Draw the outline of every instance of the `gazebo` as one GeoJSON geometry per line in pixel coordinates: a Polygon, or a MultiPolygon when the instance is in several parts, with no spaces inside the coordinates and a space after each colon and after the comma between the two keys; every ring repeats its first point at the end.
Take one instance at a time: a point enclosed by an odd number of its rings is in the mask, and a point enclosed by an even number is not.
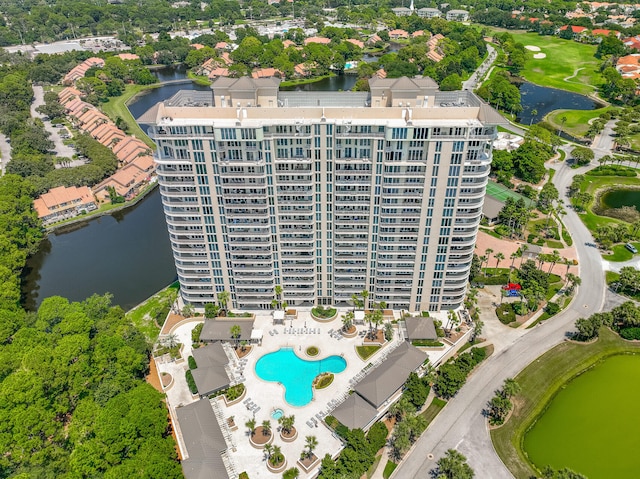
{"type": "Polygon", "coordinates": [[[251,333],[251,343],[261,345],[263,336],[263,330],[261,329],[253,329],[251,333]]]}
{"type": "Polygon", "coordinates": [[[277,310],[273,312],[273,323],[276,324],[284,324],[285,314],[286,313],[282,310],[277,310]]]}
{"type": "Polygon", "coordinates": [[[358,324],[360,325],[364,324],[365,314],[365,312],[361,310],[356,310],[354,313],[354,324],[358,324]]]}

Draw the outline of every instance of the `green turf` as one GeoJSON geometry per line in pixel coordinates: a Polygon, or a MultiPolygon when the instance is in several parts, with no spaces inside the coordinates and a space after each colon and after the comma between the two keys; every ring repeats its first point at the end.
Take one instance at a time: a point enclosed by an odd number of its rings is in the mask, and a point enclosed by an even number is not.
{"type": "Polygon", "coordinates": [[[155,149],[155,143],[151,140],[137,123],[127,107],[127,103],[137,94],[145,90],[160,87],[160,84],[146,85],[140,85],[130,84],[126,85],[124,93],[120,96],[110,98],[108,102],[101,105],[103,112],[115,122],[117,117],[121,117],[126,122],[129,127],[128,133],[134,135],[139,139],[146,143],[150,147],[155,149]]]}
{"type": "Polygon", "coordinates": [[[510,197],[516,200],[522,198],[528,206],[533,205],[533,201],[511,190],[504,186],[494,182],[489,181],[486,188],[486,194],[500,201],[504,201],[510,197]]]}
{"type": "Polygon", "coordinates": [[[438,398],[434,398],[431,403],[427,408],[427,409],[420,414],[426,421],[427,428],[429,425],[435,418],[444,407],[446,405],[446,401],[442,400],[438,398]]]}
{"type": "Polygon", "coordinates": [[[388,460],[383,472],[383,477],[384,479],[388,479],[397,467],[397,464],[389,460],[388,460]]]}
{"type": "Polygon", "coordinates": [[[557,129],[560,129],[575,137],[583,137],[587,132],[590,126],[588,122],[593,119],[598,117],[603,113],[611,109],[611,106],[594,110],[555,110],[546,116],[546,120],[557,129]]]}
{"type": "Polygon", "coordinates": [[[542,59],[533,59],[534,52],[527,52],[527,60],[521,75],[527,80],[539,85],[562,89],[582,94],[589,94],[595,92],[602,79],[599,70],[600,61],[594,57],[597,46],[551,36],[542,36],[535,33],[512,33],[514,40],[525,45],[530,45],[539,47],[546,57],[542,59]]]}
{"type": "MultiPolygon", "coordinates": [[[[603,255],[603,259],[610,261],[617,262],[621,262],[631,260],[635,255],[625,247],[624,244],[619,244],[612,247],[613,254],[608,255],[603,255]]],[[[640,243],[633,242],[632,244],[640,251],[640,243]]]]}
{"type": "MultiPolygon", "coordinates": [[[[615,354],[632,353],[640,352],[640,344],[624,341],[615,333],[607,329],[602,329],[598,340],[588,344],[564,342],[550,350],[530,364],[515,378],[521,388],[521,392],[514,398],[514,409],[508,421],[501,427],[491,431],[492,440],[496,451],[502,460],[517,479],[528,479],[533,476],[538,477],[538,473],[530,465],[522,448],[525,433],[543,412],[552,398],[567,382],[595,364],[600,360],[615,354]]],[[[609,409],[614,408],[615,404],[609,404],[609,409]]]]}
{"type": "Polygon", "coordinates": [[[368,359],[370,357],[382,347],[378,345],[363,345],[361,346],[356,346],[356,350],[359,357],[364,360],[368,359]]]}

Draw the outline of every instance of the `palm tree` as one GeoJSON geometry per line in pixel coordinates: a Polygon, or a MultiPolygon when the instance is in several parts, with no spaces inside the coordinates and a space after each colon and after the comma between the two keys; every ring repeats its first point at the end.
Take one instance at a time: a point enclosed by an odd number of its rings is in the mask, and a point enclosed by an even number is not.
{"type": "Polygon", "coordinates": [[[262,427],[262,429],[263,435],[267,436],[271,434],[271,424],[270,420],[264,420],[261,425],[262,427]]]}
{"type": "Polygon", "coordinates": [[[521,390],[520,386],[515,379],[511,378],[507,378],[504,382],[502,390],[503,395],[507,398],[511,398],[521,390]]]}
{"type": "Polygon", "coordinates": [[[285,432],[287,436],[288,435],[290,434],[294,426],[295,420],[295,416],[293,415],[289,416],[285,416],[283,415],[278,421],[281,427],[283,432],[285,432]]]}
{"type": "Polygon", "coordinates": [[[372,323],[374,324],[375,328],[375,337],[377,337],[378,328],[382,323],[384,319],[382,310],[378,308],[376,308],[372,316],[372,323]]]}
{"type": "Polygon", "coordinates": [[[164,344],[169,348],[173,348],[177,346],[178,342],[178,337],[175,333],[171,333],[165,338],[164,339],[164,344]]]}
{"type": "Polygon", "coordinates": [[[217,297],[220,307],[226,312],[227,308],[227,304],[230,298],[230,293],[227,291],[223,291],[219,293],[218,293],[217,297]]]}
{"type": "Polygon", "coordinates": [[[271,465],[274,466],[280,464],[284,461],[284,456],[283,456],[281,451],[281,447],[277,445],[273,445],[271,452],[268,459],[271,465]]]}
{"type": "Polygon", "coordinates": [[[274,289],[275,295],[276,295],[276,299],[274,300],[278,306],[281,302],[281,297],[283,290],[281,285],[276,285],[274,289]]]}
{"type": "Polygon", "coordinates": [[[349,331],[353,325],[354,317],[355,316],[353,311],[349,311],[342,316],[342,320],[343,326],[344,331],[349,331]]]}
{"type": "Polygon", "coordinates": [[[547,254],[547,259],[550,263],[551,265],[549,269],[548,273],[551,274],[552,270],[555,265],[556,264],[561,261],[562,258],[557,250],[553,250],[552,254],[548,255],[547,254]]]}
{"type": "Polygon", "coordinates": [[[512,261],[510,268],[511,269],[515,268],[514,267],[515,260],[519,255],[517,250],[510,255],[510,258],[512,261]]]}
{"type": "Polygon", "coordinates": [[[255,419],[253,418],[246,421],[245,426],[248,428],[249,432],[250,435],[253,436],[255,431],[256,423],[255,419]]]}
{"type": "Polygon", "coordinates": [[[520,246],[520,259],[521,257],[520,267],[522,267],[522,264],[524,260],[524,256],[525,252],[529,249],[528,245],[524,244],[520,246]]]}
{"type": "Polygon", "coordinates": [[[499,267],[500,261],[504,260],[505,258],[504,254],[501,252],[499,252],[495,254],[494,257],[496,260],[496,271],[499,267]]]}
{"type": "Polygon", "coordinates": [[[490,258],[491,253],[495,252],[494,251],[493,249],[489,248],[488,247],[485,251],[485,255],[484,255],[486,259],[486,264],[487,262],[486,268],[488,268],[488,262],[490,258]]]}
{"type": "Polygon", "coordinates": [[[369,293],[367,290],[363,290],[361,293],[361,295],[363,303],[363,306],[366,310],[368,307],[368,299],[369,293]]]}
{"type": "Polygon", "coordinates": [[[241,329],[239,325],[236,324],[231,326],[230,330],[230,334],[232,338],[235,341],[236,345],[236,350],[238,346],[238,342],[241,335],[241,329]]]}
{"type": "Polygon", "coordinates": [[[566,275],[566,279],[568,283],[567,292],[570,294],[574,291],[575,287],[580,285],[581,283],[581,278],[573,273],[569,273],[566,275]]]}
{"type": "Polygon", "coordinates": [[[271,444],[265,444],[264,448],[263,449],[266,455],[266,456],[268,460],[271,456],[273,451],[273,447],[275,447],[271,444]]]}
{"type": "Polygon", "coordinates": [[[531,112],[530,123],[530,127],[532,124],[533,120],[538,113],[538,111],[537,109],[533,109],[531,112]]]}
{"type": "Polygon", "coordinates": [[[278,301],[275,299],[274,298],[271,302],[271,305],[273,309],[276,309],[278,305],[278,301]]]}
{"type": "Polygon", "coordinates": [[[313,452],[316,447],[318,446],[318,442],[316,437],[312,435],[310,436],[306,436],[305,440],[306,454],[307,457],[310,458],[313,456],[313,452]]]}

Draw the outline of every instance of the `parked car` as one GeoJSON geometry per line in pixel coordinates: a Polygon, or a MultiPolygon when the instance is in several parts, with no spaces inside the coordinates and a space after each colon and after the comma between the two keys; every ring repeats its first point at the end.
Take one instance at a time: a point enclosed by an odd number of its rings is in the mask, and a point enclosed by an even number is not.
{"type": "Polygon", "coordinates": [[[635,254],[639,252],[638,251],[637,248],[630,243],[626,243],[625,246],[626,249],[635,254]]]}

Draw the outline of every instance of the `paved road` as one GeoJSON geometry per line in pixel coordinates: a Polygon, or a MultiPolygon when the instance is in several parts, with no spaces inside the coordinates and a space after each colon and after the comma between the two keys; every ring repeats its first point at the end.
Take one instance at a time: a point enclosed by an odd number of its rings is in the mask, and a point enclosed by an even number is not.
{"type": "MultiPolygon", "coordinates": [[[[58,129],[54,128],[50,121],[43,121],[45,128],[50,134],[50,138],[54,143],[54,151],[58,157],[72,158],[76,151],[72,148],[64,144],[62,139],[58,133],[58,129]]],[[[44,105],[44,91],[42,86],[33,86],[34,100],[31,106],[31,116],[34,118],[38,118],[43,119],[44,115],[41,114],[36,110],[39,106],[44,105]]]]}
{"type": "MultiPolygon", "coordinates": [[[[590,272],[589,277],[578,289],[574,300],[567,309],[552,319],[531,330],[516,331],[496,340],[494,353],[471,377],[455,398],[436,418],[427,431],[417,442],[412,452],[399,466],[392,477],[410,479],[427,476],[427,472],[435,467],[435,463],[449,448],[455,448],[465,455],[478,477],[489,477],[493,479],[509,479],[513,477],[494,451],[482,412],[487,403],[506,378],[514,376],[544,352],[565,339],[567,332],[572,330],[575,320],[601,310],[604,304],[605,286],[601,257],[595,248],[586,247],[584,243],[592,240],[591,235],[574,211],[569,209],[563,220],[574,240],[577,250],[581,271],[590,272]]],[[[573,170],[563,163],[558,166],[553,182],[566,200],[566,191],[574,174],[585,172],[589,167],[573,170]]]]}
{"type": "Polygon", "coordinates": [[[484,75],[489,69],[495,60],[497,56],[496,51],[491,45],[487,44],[488,55],[484,62],[479,66],[474,74],[467,80],[463,84],[463,90],[468,90],[472,91],[476,89],[478,82],[484,75]]]}

